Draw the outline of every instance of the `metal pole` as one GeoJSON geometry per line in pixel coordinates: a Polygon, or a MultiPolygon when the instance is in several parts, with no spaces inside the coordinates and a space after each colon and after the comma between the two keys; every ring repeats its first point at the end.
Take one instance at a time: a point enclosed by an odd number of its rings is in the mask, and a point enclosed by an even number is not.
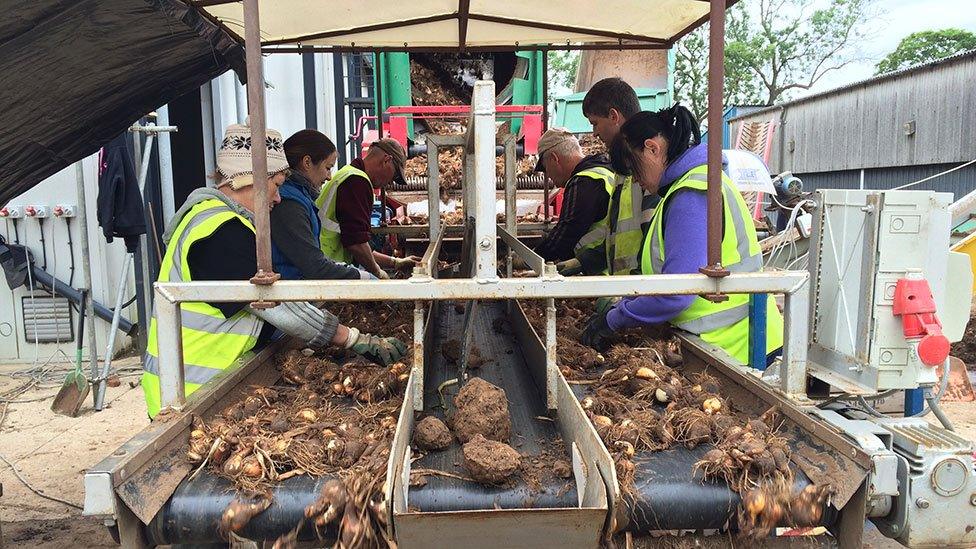
{"type": "MultiPolygon", "coordinates": [[[[162,206],[163,223],[174,215],[176,210],[174,194],[174,188],[172,158],[172,151],[169,132],[161,131],[159,137],[158,151],[162,206]]],[[[157,110],[157,122],[159,126],[175,130],[170,124],[168,113],[168,105],[164,105],[157,110]]]]}
{"type": "Polygon", "coordinates": [[[474,199],[473,209],[468,209],[468,215],[475,214],[475,238],[472,244],[475,250],[475,277],[479,279],[497,279],[496,229],[495,198],[496,194],[495,155],[496,130],[495,121],[495,89],[493,81],[477,81],[474,87],[472,106],[473,127],[468,128],[469,136],[473,133],[473,151],[468,151],[467,158],[474,158],[474,187],[470,194],[474,199]]]}
{"type": "Polygon", "coordinates": [[[253,182],[255,194],[255,209],[254,213],[256,234],[257,272],[250,282],[263,285],[273,284],[278,277],[273,271],[271,256],[269,199],[267,184],[267,149],[264,145],[266,138],[265,102],[264,93],[263,62],[261,54],[260,24],[258,7],[259,0],[244,0],[245,49],[248,83],[247,87],[252,139],[252,158],[253,182]]]}
{"type": "Polygon", "coordinates": [[[134,254],[130,253],[125,256],[118,284],[117,296],[110,330],[108,338],[108,342],[101,372],[96,381],[97,385],[95,400],[95,410],[100,412],[103,408],[106,388],[106,381],[110,371],[114,350],[116,337],[121,316],[130,261],[134,259],[134,254]]]}
{"type": "Polygon", "coordinates": [[[172,407],[181,408],[185,402],[184,368],[183,364],[181,310],[180,304],[172,302],[161,295],[157,288],[155,298],[155,313],[157,324],[157,342],[159,353],[159,368],[161,408],[172,407]]]}
{"type": "Polygon", "coordinates": [[[95,331],[94,295],[93,294],[89,243],[86,207],[86,196],[84,176],[83,161],[79,160],[76,164],[76,181],[78,200],[78,218],[79,222],[82,264],[83,285],[82,289],[86,291],[86,299],[84,304],[87,321],[88,342],[90,355],[89,360],[93,379],[98,376],[97,346],[95,331]]]}
{"type": "Polygon", "coordinates": [[[345,165],[347,161],[346,128],[346,114],[343,99],[345,95],[345,88],[343,72],[343,54],[334,52],[332,58],[333,64],[335,112],[336,144],[339,152],[338,157],[339,165],[345,165]]]}
{"type": "MultiPolygon", "coordinates": [[[[380,65],[385,65],[386,58],[381,52],[374,54],[374,84],[376,99],[376,104],[378,128],[378,139],[384,138],[384,113],[383,102],[384,98],[383,89],[383,67],[380,65]]],[[[383,227],[387,224],[387,215],[386,206],[387,200],[386,187],[380,189],[380,222],[383,227]]]]}
{"type": "Polygon", "coordinates": [[[542,117],[543,131],[548,129],[549,102],[548,69],[548,49],[541,50],[542,64],[542,88],[543,110],[542,117]]]}
{"type": "Polygon", "coordinates": [[[780,369],[780,389],[789,396],[805,398],[806,394],[807,360],[809,339],[810,313],[810,286],[808,281],[804,281],[794,292],[785,294],[784,305],[784,340],[782,362],[780,369]]]}
{"type": "MultiPolygon", "coordinates": [[[[707,150],[708,173],[707,192],[707,264],[701,272],[709,276],[724,276],[729,273],[721,267],[722,220],[723,210],[721,185],[722,153],[722,139],[708,139],[707,150]]],[[[709,72],[708,77],[708,128],[714,136],[720,136],[723,121],[724,45],[726,0],[710,0],[709,72]]]]}

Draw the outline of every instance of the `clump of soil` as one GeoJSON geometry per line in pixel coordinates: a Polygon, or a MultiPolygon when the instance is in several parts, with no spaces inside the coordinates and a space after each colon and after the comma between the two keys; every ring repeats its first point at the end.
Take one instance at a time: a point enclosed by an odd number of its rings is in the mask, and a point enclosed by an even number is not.
{"type": "Polygon", "coordinates": [[[443,450],[452,444],[453,438],[448,428],[439,418],[432,416],[427,416],[415,425],[413,441],[420,448],[424,450],[430,451],[443,450]]]}
{"type": "MultiPolygon", "coordinates": [[[[458,339],[449,339],[442,343],[441,348],[441,352],[444,358],[449,362],[455,364],[461,364],[462,344],[458,339]]],[[[480,348],[475,345],[470,346],[467,365],[468,369],[476,369],[480,368],[490,360],[482,356],[480,348]]]]}
{"type": "Polygon", "coordinates": [[[556,460],[552,465],[552,469],[554,474],[559,478],[566,479],[572,478],[573,472],[571,465],[567,461],[563,460],[556,460]]]}
{"type": "Polygon", "coordinates": [[[464,466],[474,480],[487,484],[498,484],[510,478],[519,468],[521,464],[521,456],[517,451],[507,444],[486,438],[480,434],[477,434],[462,446],[463,462],[464,466]]]}
{"type": "Polygon", "coordinates": [[[504,390],[480,378],[471,378],[460,390],[454,401],[456,409],[452,421],[454,433],[462,443],[468,442],[478,435],[494,441],[508,442],[511,432],[511,421],[508,410],[508,401],[504,390]]]}

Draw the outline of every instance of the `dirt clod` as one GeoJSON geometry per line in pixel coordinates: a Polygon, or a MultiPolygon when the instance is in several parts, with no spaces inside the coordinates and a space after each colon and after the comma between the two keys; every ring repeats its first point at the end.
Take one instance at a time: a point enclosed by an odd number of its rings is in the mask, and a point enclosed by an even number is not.
{"type": "Polygon", "coordinates": [[[450,446],[453,439],[448,427],[438,418],[433,416],[428,416],[418,422],[415,428],[413,442],[420,448],[424,450],[431,451],[442,450],[450,446]]]}
{"type": "Polygon", "coordinates": [[[556,460],[552,465],[554,474],[559,478],[568,479],[572,477],[573,473],[572,468],[569,463],[564,460],[556,460]]]}
{"type": "Polygon", "coordinates": [[[509,440],[511,432],[511,421],[508,410],[508,401],[504,390],[490,383],[479,378],[471,378],[461,389],[455,399],[456,411],[453,418],[453,429],[455,434],[462,443],[470,441],[477,435],[481,435],[490,440],[505,442],[509,440]]]}
{"type": "Polygon", "coordinates": [[[474,480],[487,484],[498,484],[510,478],[521,465],[521,456],[516,450],[507,444],[487,439],[480,434],[476,434],[473,438],[462,447],[464,466],[474,480]]]}

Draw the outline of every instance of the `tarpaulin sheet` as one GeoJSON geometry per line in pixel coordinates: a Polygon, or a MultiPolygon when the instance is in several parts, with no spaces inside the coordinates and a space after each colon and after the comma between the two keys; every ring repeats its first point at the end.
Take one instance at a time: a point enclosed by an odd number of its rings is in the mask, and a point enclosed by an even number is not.
{"type": "Polygon", "coordinates": [[[17,0],[5,2],[0,13],[0,74],[4,75],[0,89],[0,206],[72,163],[93,153],[147,113],[196,88],[231,68],[244,75],[243,46],[205,15],[178,0],[17,0]]]}

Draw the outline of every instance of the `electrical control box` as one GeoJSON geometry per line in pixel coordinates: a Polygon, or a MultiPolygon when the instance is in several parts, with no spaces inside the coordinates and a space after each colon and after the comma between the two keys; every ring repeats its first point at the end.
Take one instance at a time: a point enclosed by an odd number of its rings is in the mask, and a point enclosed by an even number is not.
{"type": "MultiPolygon", "coordinates": [[[[909,331],[908,324],[896,310],[896,289],[901,279],[924,280],[931,292],[935,306],[934,315],[926,313],[931,320],[946,310],[947,299],[963,299],[967,304],[972,290],[953,287],[954,292],[967,295],[948,295],[949,265],[949,235],[951,194],[920,191],[820,190],[816,193],[810,256],[811,294],[810,374],[848,392],[869,393],[891,389],[906,389],[934,383],[938,380],[935,366],[925,363],[926,352],[919,353],[920,336],[909,331]]],[[[928,326],[935,332],[939,328],[930,320],[928,326]]]]}

